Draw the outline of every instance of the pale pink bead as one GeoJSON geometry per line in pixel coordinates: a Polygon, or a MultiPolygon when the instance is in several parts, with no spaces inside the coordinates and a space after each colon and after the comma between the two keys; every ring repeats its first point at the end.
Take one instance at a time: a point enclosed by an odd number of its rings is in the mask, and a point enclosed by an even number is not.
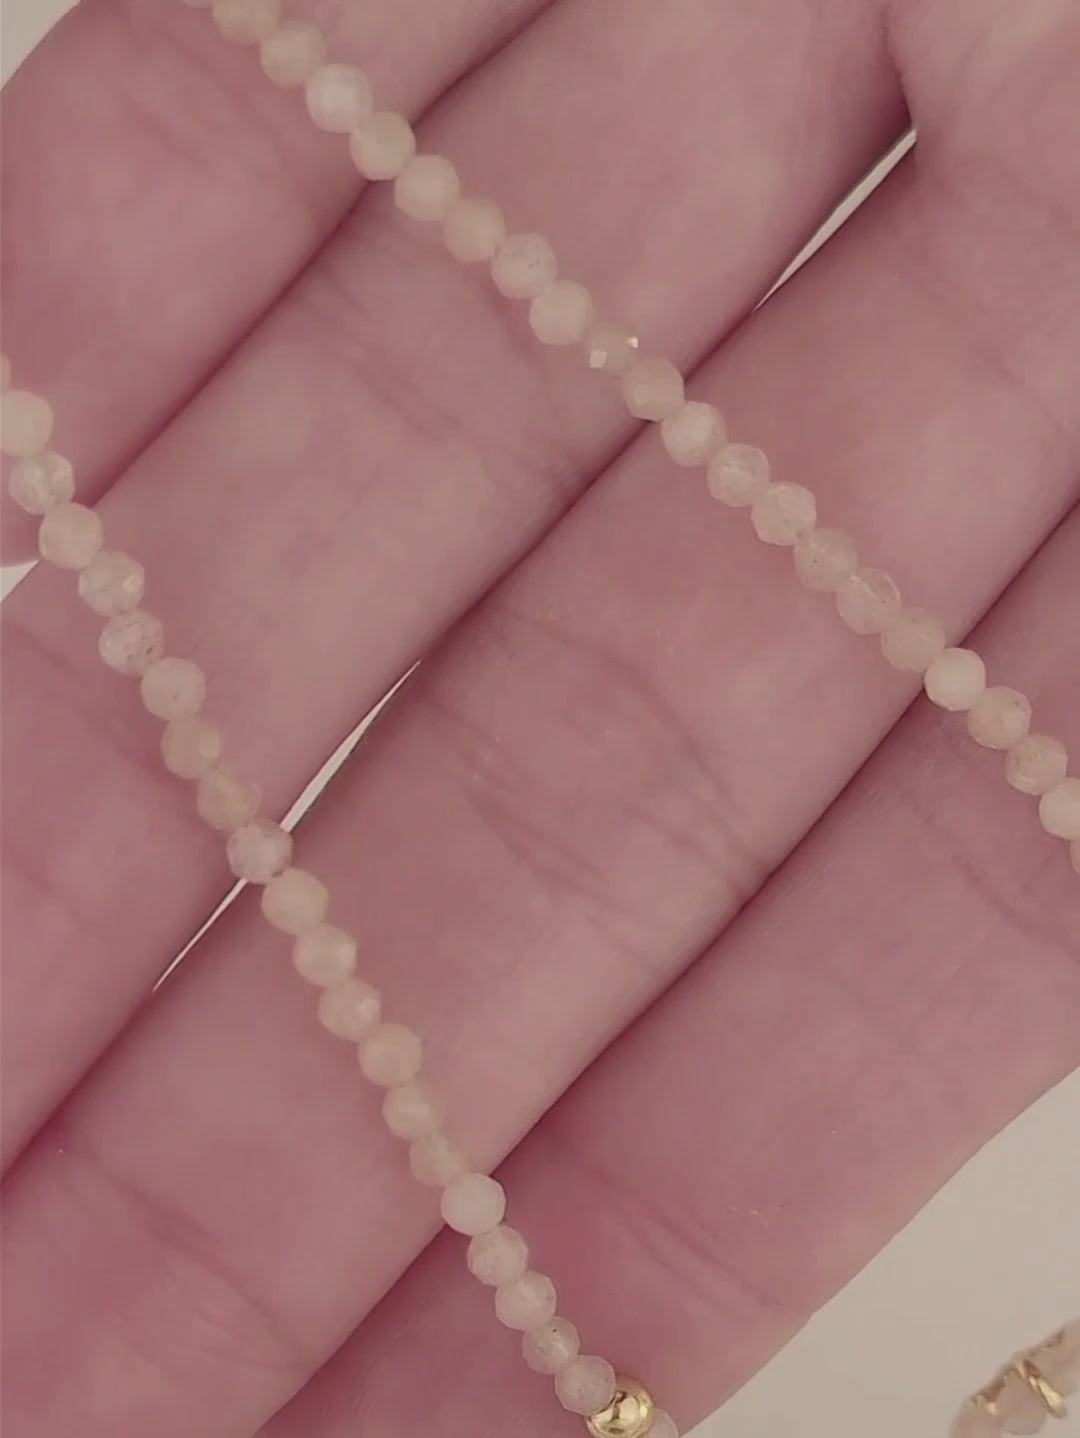
{"type": "Polygon", "coordinates": [[[308,111],[311,118],[318,127],[331,133],[348,134],[361,124],[372,112],[372,92],[370,82],[362,70],[350,64],[329,63],[321,65],[311,74],[306,83],[305,92],[308,111]]]}
{"type": "Polygon", "coordinates": [[[303,22],[290,21],[282,24],[261,42],[260,59],[264,72],[271,81],[285,88],[295,88],[303,85],[325,60],[327,46],[323,36],[316,26],[303,22]]]}
{"type": "Polygon", "coordinates": [[[257,819],[230,833],[226,847],[227,859],[233,872],[238,878],[254,884],[264,885],[287,867],[291,858],[293,843],[292,836],[279,825],[265,819],[257,819]]]}
{"type": "Polygon", "coordinates": [[[143,704],[150,713],[167,721],[194,715],[202,708],[206,694],[206,680],[202,670],[193,661],[167,656],[152,664],[143,675],[140,687],[143,704]]]}
{"type": "Polygon", "coordinates": [[[441,1200],[441,1211],[444,1222],[455,1231],[469,1237],[481,1235],[492,1231],[500,1225],[505,1215],[507,1203],[505,1190],[497,1180],[481,1173],[466,1173],[453,1180],[444,1190],[441,1200]]]}
{"type": "Polygon", "coordinates": [[[473,1238],[468,1247],[467,1261],[470,1272],[481,1283],[487,1286],[498,1288],[512,1284],[521,1279],[528,1271],[529,1252],[527,1243],[522,1234],[509,1225],[501,1224],[497,1228],[473,1238]]]}
{"type": "Polygon", "coordinates": [[[76,570],[84,568],[101,549],[103,541],[103,525],[97,514],[92,510],[78,503],[64,502],[49,510],[41,520],[38,537],[39,550],[43,558],[60,568],[76,570]]]}
{"type": "Polygon", "coordinates": [[[145,593],[145,572],[143,566],[131,556],[119,551],[101,550],[80,573],[77,584],[79,596],[90,609],[103,617],[110,617],[129,612],[139,606],[145,593]]]}
{"type": "Polygon", "coordinates": [[[272,880],[263,891],[261,902],[263,915],[271,925],[286,933],[297,936],[321,923],[325,919],[329,903],[329,894],[325,885],[309,872],[298,868],[289,868],[272,880]]]}
{"type": "Polygon", "coordinates": [[[858,559],[855,542],[846,532],[836,529],[815,527],[797,538],[793,551],[796,576],[808,589],[821,592],[836,592],[851,576],[857,567],[858,559]]]}
{"type": "Polygon", "coordinates": [[[432,222],[444,220],[451,207],[460,195],[461,185],[459,176],[452,162],[440,155],[420,154],[409,161],[395,181],[395,204],[406,214],[417,221],[432,222]]]}
{"type": "Polygon", "coordinates": [[[482,199],[459,199],[450,207],[444,222],[444,238],[449,253],[461,263],[490,262],[507,233],[506,221],[499,205],[493,201],[482,199]]]}
{"type": "Polygon", "coordinates": [[[638,419],[659,422],[676,413],[685,401],[685,389],[683,377],[672,362],[664,358],[648,356],[637,356],[631,362],[622,378],[623,395],[629,412],[638,419]]]}
{"type": "Polygon", "coordinates": [[[984,662],[975,651],[964,648],[947,648],[931,663],[924,676],[924,688],[931,701],[940,707],[953,712],[968,711],[984,692],[986,685],[986,671],[984,662]]]}
{"type": "Polygon", "coordinates": [[[13,466],[9,481],[9,493],[16,504],[29,514],[41,516],[56,506],[71,500],[75,492],[74,467],[65,459],[51,450],[24,456],[13,466]]]}
{"type": "Polygon", "coordinates": [[[136,609],[108,619],[103,627],[98,644],[99,653],[105,664],[119,673],[129,676],[141,676],[163,655],[165,641],[164,626],[160,620],[146,611],[136,609]]]}
{"type": "Polygon", "coordinates": [[[317,1009],[319,1021],[330,1033],[343,1040],[359,1044],[380,1023],[382,1006],[380,994],[373,986],[353,976],[348,976],[335,983],[329,984],[320,996],[317,1009]]]}
{"type": "Polygon", "coordinates": [[[988,1410],[973,1401],[968,1401],[954,1419],[949,1431],[949,1438],[1000,1438],[1002,1430],[988,1410]]]}
{"type": "Polygon", "coordinates": [[[429,1086],[418,1079],[389,1090],[385,1096],[382,1107],[383,1118],[389,1131],[397,1138],[408,1141],[413,1141],[436,1131],[442,1124],[444,1117],[442,1106],[429,1086]]]}
{"type": "Polygon", "coordinates": [[[687,467],[705,465],[726,440],[726,426],[718,407],[706,402],[688,401],[661,422],[661,440],[670,458],[678,465],[687,467]]]}
{"type": "Polygon", "coordinates": [[[353,160],[360,173],[369,180],[389,180],[399,175],[416,154],[416,139],[414,131],[405,117],[395,112],[373,113],[350,137],[350,149],[353,160]]]}
{"type": "Polygon", "coordinates": [[[985,689],[976,698],[968,711],[967,726],[971,738],[984,747],[1006,751],[1020,741],[1029,732],[1032,715],[1031,704],[1024,694],[1007,686],[995,686],[985,689]]]}
{"type": "Polygon", "coordinates": [[[649,1438],[679,1438],[678,1428],[673,1419],[665,1412],[657,1409],[654,1414],[652,1426],[649,1432],[649,1438]]]}
{"type": "Polygon", "coordinates": [[[590,293],[586,287],[574,281],[556,279],[542,289],[532,300],[529,313],[529,321],[534,334],[542,343],[558,346],[582,343],[593,315],[593,301],[590,293]]]}
{"type": "Polygon", "coordinates": [[[223,37],[233,42],[243,44],[258,44],[276,29],[281,18],[282,5],[281,0],[217,0],[212,9],[212,15],[223,37]]]}
{"type": "Polygon", "coordinates": [[[493,258],[491,268],[493,281],[497,289],[508,298],[532,299],[557,278],[557,260],[551,245],[541,234],[528,233],[508,236],[500,245],[493,258]]]}
{"type": "Polygon", "coordinates": [[[564,1409],[587,1417],[601,1412],[613,1402],[617,1389],[616,1374],[611,1364],[599,1357],[577,1356],[555,1378],[556,1394],[564,1409]]]}
{"type": "Polygon", "coordinates": [[[770,469],[767,457],[759,448],[741,443],[732,443],[722,447],[709,462],[706,479],[707,487],[713,497],[733,508],[750,506],[763,495],[769,485],[770,469]]]}
{"type": "Polygon", "coordinates": [[[557,1303],[556,1287],[547,1275],[531,1270],[519,1278],[496,1289],[495,1298],[496,1315],[503,1325],[513,1330],[528,1331],[547,1323],[555,1315],[557,1303]]]}
{"type": "Polygon", "coordinates": [[[1080,777],[1067,777],[1041,796],[1039,803],[1039,817],[1044,830],[1052,836],[1071,841],[1080,840],[1080,777]]]}
{"type": "Polygon", "coordinates": [[[301,977],[312,984],[325,986],[337,983],[353,974],[357,960],[357,944],[352,935],[334,924],[320,923],[297,937],[292,954],[294,966],[301,977]]]}
{"type": "Polygon", "coordinates": [[[783,546],[794,545],[800,536],[814,528],[816,521],[816,502],[812,492],[802,486],[788,482],[770,483],[754,502],[751,508],[751,522],[759,538],[766,543],[783,546]]]}
{"type": "Polygon", "coordinates": [[[888,663],[899,670],[918,673],[924,673],[946,646],[945,628],[936,617],[920,609],[906,608],[886,620],[881,638],[881,651],[888,663]]]}
{"type": "Polygon", "coordinates": [[[223,832],[231,832],[250,822],[256,816],[260,801],[260,792],[255,784],[242,778],[232,767],[224,763],[217,763],[202,774],[198,782],[196,806],[199,815],[208,826],[223,832]]]}
{"type": "Polygon", "coordinates": [[[1062,1394],[1067,1396],[1080,1389],[1080,1318],[1064,1326],[1060,1333],[1039,1348],[1034,1356],[1039,1369],[1051,1384],[1062,1394]]]}
{"type": "Polygon", "coordinates": [[[384,1023],[373,1029],[366,1037],[360,1049],[359,1059],[362,1072],[369,1081],[381,1087],[392,1088],[409,1082],[416,1077],[422,1064],[423,1050],[422,1041],[413,1030],[400,1023],[384,1023]]]}
{"type": "Polygon", "coordinates": [[[598,320],[593,324],[585,341],[586,361],[590,369],[617,376],[623,375],[639,351],[639,338],[625,326],[605,320],[598,320]]]}
{"type": "Polygon", "coordinates": [[[48,402],[40,396],[24,390],[8,389],[0,393],[0,451],[9,455],[20,456],[35,454],[45,449],[52,435],[54,420],[52,409],[48,402]]]}
{"type": "Polygon", "coordinates": [[[1047,1419],[1047,1410],[1023,1377],[1018,1373],[1010,1371],[1006,1376],[1002,1390],[994,1398],[998,1431],[1012,1435],[1030,1435],[1040,1432],[1047,1419]]]}
{"type": "Polygon", "coordinates": [[[856,571],[837,591],[836,604],[841,620],[854,632],[861,635],[880,634],[889,622],[899,613],[901,605],[900,591],[892,577],[880,569],[865,568],[856,571]]]}
{"type": "Polygon", "coordinates": [[[217,727],[205,719],[199,716],[171,721],[166,727],[161,739],[161,750],[166,769],[180,778],[194,780],[203,776],[217,763],[223,752],[223,739],[217,727]]]}
{"type": "Polygon", "coordinates": [[[553,1376],[567,1366],[580,1353],[580,1338],[575,1325],[561,1316],[555,1316],[550,1322],[525,1333],[523,1340],[523,1355],[528,1368],[537,1373],[553,1376]]]}
{"type": "Polygon", "coordinates": [[[1039,796],[1051,789],[1066,776],[1068,764],[1067,748],[1059,740],[1050,736],[1029,733],[1010,749],[1006,756],[1006,780],[1019,791],[1032,796],[1039,796]]]}
{"type": "Polygon", "coordinates": [[[456,1177],[467,1170],[468,1162],[464,1152],[442,1130],[425,1135],[411,1143],[409,1150],[409,1164],[411,1173],[416,1180],[425,1186],[443,1188],[456,1177]]]}

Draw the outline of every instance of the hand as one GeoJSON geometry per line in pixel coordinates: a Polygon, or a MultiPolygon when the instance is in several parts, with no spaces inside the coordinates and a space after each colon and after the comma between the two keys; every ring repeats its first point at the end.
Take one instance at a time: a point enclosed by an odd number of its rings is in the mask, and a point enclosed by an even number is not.
{"type": "MultiPolygon", "coordinates": [[[[424,1035],[456,1120],[481,1163],[506,1162],[513,1211],[592,1349],[618,1357],[689,1423],[737,1386],[982,1143],[1080,1057],[1076,876],[1000,767],[914,691],[790,576],[790,555],[763,546],[628,420],[613,384],[530,342],[522,314],[356,177],[343,143],[323,134],[198,12],[170,0],[84,0],[5,93],[4,351],[58,412],[58,440],[115,543],[143,559],[172,650],[204,665],[233,756],[280,814],[369,707],[422,656],[428,658],[301,828],[299,858],[332,886],[335,919],[363,935],[362,970],[424,1035]]],[[[693,393],[721,402],[734,437],[757,443],[959,637],[989,608],[975,641],[997,677],[1036,696],[1038,726],[1080,748],[1080,516],[1080,246],[1080,18],[1073,3],[645,0],[439,0],[313,6],[337,54],[365,65],[382,105],[421,115],[424,143],[454,157],[470,192],[497,196],[518,228],[542,228],[606,312],[696,372],[693,393]],[[863,212],[761,310],[739,323],[830,208],[906,126],[909,106],[922,139],[863,212]]],[[[37,571],[5,607],[4,1117],[7,1153],[5,1414],[12,1434],[44,1438],[339,1438],[571,1433],[464,1271],[459,1239],[431,1239],[436,1205],[410,1179],[348,1052],[318,1029],[306,990],[245,892],[152,999],[150,987],[227,891],[220,844],[197,823],[190,789],[161,772],[157,728],[94,655],[96,627],[65,576],[37,571]]],[[[9,555],[31,537],[9,520],[9,555]]]]}

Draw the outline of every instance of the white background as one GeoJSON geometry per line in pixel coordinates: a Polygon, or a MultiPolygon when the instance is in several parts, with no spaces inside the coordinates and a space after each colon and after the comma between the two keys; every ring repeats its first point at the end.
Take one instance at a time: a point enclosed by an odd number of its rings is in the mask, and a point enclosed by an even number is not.
{"type": "MultiPolygon", "coordinates": [[[[965,1392],[979,1386],[1016,1349],[1039,1340],[1080,1308],[1080,1072],[1026,1114],[973,1161],[865,1271],[812,1320],[802,1333],[708,1423],[694,1438],[944,1438],[951,1416],[965,1392]]],[[[70,0],[2,0],[2,68],[5,78],[59,15],[70,7],[70,0]]],[[[1080,1403],[1073,1417],[1053,1429],[1062,1438],[1080,1437],[1080,1403]]]]}

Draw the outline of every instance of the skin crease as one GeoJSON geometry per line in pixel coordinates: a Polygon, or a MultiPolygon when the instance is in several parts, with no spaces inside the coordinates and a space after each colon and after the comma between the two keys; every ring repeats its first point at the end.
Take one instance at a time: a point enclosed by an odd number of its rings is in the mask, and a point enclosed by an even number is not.
{"type": "MultiPolygon", "coordinates": [[[[764,549],[621,416],[616,396],[566,356],[537,352],[519,315],[372,194],[355,205],[333,140],[309,134],[289,97],[265,93],[257,121],[234,100],[259,78],[196,11],[87,2],[5,94],[5,355],[58,407],[58,435],[118,542],[140,555],[177,650],[201,662],[233,752],[280,810],[348,725],[422,652],[431,656],[303,827],[298,855],[332,886],[335,920],[360,933],[362,969],[429,1044],[429,1068],[479,1161],[504,1165],[512,1208],[588,1343],[646,1377],[681,1421],[693,1422],[740,1383],[986,1139],[1078,1061],[1077,878],[991,755],[924,703],[901,716],[915,689],[790,580],[790,555],[764,549]],[[57,133],[54,89],[94,73],[82,125],[57,133]],[[83,161],[58,175],[50,157],[70,142],[83,161]],[[202,220],[162,227],[180,196],[202,220]],[[218,110],[200,108],[194,84],[218,84],[218,110]],[[239,283],[220,250],[252,256],[239,283]],[[282,201],[282,165],[304,194],[282,201]]],[[[973,640],[994,678],[1032,696],[1039,726],[1080,749],[1077,605],[1080,319],[1060,299],[1076,291],[1080,108],[1073,90],[1080,26],[1070,6],[1042,4],[1023,26],[981,5],[708,6],[689,1],[619,22],[599,3],[459,9],[435,48],[412,12],[358,6],[334,47],[366,63],[382,102],[427,110],[421,133],[524,224],[546,227],[571,272],[681,364],[705,360],[691,385],[845,528],[960,640],[987,610],[973,640]],[[819,217],[904,124],[904,96],[921,131],[917,153],[819,257],[745,324],[736,324],[819,217]],[[534,147],[541,105],[551,144],[534,147]]],[[[549,1434],[555,1409],[465,1273],[459,1243],[432,1236],[435,1203],[410,1183],[348,1050],[317,1031],[312,997],[245,895],[150,1004],[146,990],[227,884],[219,847],[193,823],[189,793],[157,773],[155,728],[93,655],[94,630],[62,575],[37,572],[5,608],[4,987],[6,1421],[34,1437],[221,1434],[412,1435],[437,1402],[441,1434],[549,1434]]]]}

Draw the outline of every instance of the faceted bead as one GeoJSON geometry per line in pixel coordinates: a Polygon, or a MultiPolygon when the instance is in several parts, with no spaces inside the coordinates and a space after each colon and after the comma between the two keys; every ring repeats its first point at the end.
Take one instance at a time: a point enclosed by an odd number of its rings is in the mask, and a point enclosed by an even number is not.
{"type": "Polygon", "coordinates": [[[298,936],[319,924],[325,919],[329,903],[329,894],[325,885],[309,872],[298,868],[289,868],[272,880],[263,891],[261,902],[263,915],[271,925],[288,934],[298,936]]]}
{"type": "Polygon", "coordinates": [[[667,1413],[661,1410],[657,1410],[654,1415],[652,1425],[649,1431],[649,1438],[679,1438],[679,1433],[675,1422],[667,1413]]]}
{"type": "Polygon", "coordinates": [[[542,343],[559,346],[581,343],[590,325],[593,312],[592,298],[586,287],[574,281],[556,279],[542,289],[531,302],[529,321],[535,335],[542,343]]]}
{"type": "Polygon", "coordinates": [[[454,1180],[443,1191],[441,1202],[441,1211],[444,1222],[456,1232],[471,1237],[491,1232],[501,1224],[506,1212],[507,1200],[504,1188],[498,1181],[484,1173],[465,1173],[454,1180]]]}
{"type": "Polygon", "coordinates": [[[769,485],[770,469],[767,457],[758,447],[740,443],[732,443],[722,447],[709,462],[706,479],[707,487],[713,497],[733,508],[750,506],[763,495],[769,485]]]}
{"type": "Polygon", "coordinates": [[[553,282],[557,275],[557,263],[555,254],[549,242],[542,235],[529,233],[508,236],[500,245],[492,261],[492,278],[497,289],[508,298],[532,299],[547,285],[553,282]]]}
{"type": "Polygon", "coordinates": [[[243,779],[230,765],[219,762],[203,773],[198,782],[196,805],[198,814],[209,827],[228,833],[240,828],[256,817],[260,801],[260,792],[256,785],[243,779]]]}
{"type": "Polygon", "coordinates": [[[444,238],[449,253],[461,263],[490,262],[507,233],[506,221],[499,205],[493,201],[481,199],[459,199],[450,207],[444,222],[444,238]]]}
{"type": "Polygon", "coordinates": [[[216,764],[223,752],[223,741],[219,729],[201,716],[170,721],[162,735],[161,748],[166,770],[181,778],[191,780],[199,779],[216,764]]]}
{"type": "Polygon", "coordinates": [[[398,176],[413,158],[416,152],[416,137],[408,121],[397,112],[377,112],[369,117],[350,137],[350,151],[356,167],[363,176],[370,180],[390,180],[398,176]]]}
{"type": "Polygon", "coordinates": [[[38,538],[39,551],[44,559],[60,568],[76,570],[84,568],[101,549],[103,541],[103,525],[96,512],[78,503],[64,502],[46,512],[40,523],[38,538]]]}
{"type": "Polygon", "coordinates": [[[970,707],[967,720],[968,733],[976,743],[991,749],[1007,750],[1020,741],[1029,732],[1032,714],[1030,702],[1022,693],[1006,686],[994,686],[983,690],[970,707]]]}
{"type": "Polygon", "coordinates": [[[586,361],[590,369],[617,376],[623,375],[639,351],[639,341],[636,335],[624,326],[605,320],[598,320],[593,324],[585,342],[586,361]]]}
{"type": "Polygon", "coordinates": [[[521,1277],[496,1289],[495,1302],[497,1319],[506,1327],[520,1331],[532,1330],[550,1321],[556,1312],[557,1298],[554,1284],[547,1275],[531,1270],[521,1277]]]}
{"type": "Polygon", "coordinates": [[[784,482],[770,483],[751,506],[751,523],[759,538],[765,543],[784,546],[794,545],[801,535],[813,529],[816,521],[816,502],[812,492],[800,485],[784,482]]]}
{"type": "Polygon", "coordinates": [[[660,429],[663,446],[672,460],[678,465],[687,467],[705,465],[726,439],[726,427],[720,412],[714,404],[698,401],[687,401],[662,421],[660,429]]]}
{"type": "Polygon", "coordinates": [[[985,664],[979,655],[972,650],[964,648],[947,648],[931,663],[924,676],[924,688],[931,701],[940,707],[953,712],[968,711],[985,690],[986,682],[985,664]]]}
{"type": "Polygon", "coordinates": [[[1002,1431],[990,1412],[973,1401],[968,1401],[954,1419],[950,1429],[949,1438],[1000,1438],[1002,1431]]]}
{"type": "Polygon", "coordinates": [[[461,186],[460,179],[454,165],[442,155],[422,154],[411,159],[398,175],[395,182],[395,201],[399,209],[415,220],[427,222],[443,221],[460,194],[461,186]]]}
{"type": "Polygon", "coordinates": [[[1071,841],[1080,840],[1080,778],[1068,777],[1042,795],[1039,804],[1039,817],[1044,830],[1052,836],[1071,841]]]}
{"type": "Polygon", "coordinates": [[[172,657],[165,657],[154,663],[143,675],[140,688],[143,705],[152,714],[167,721],[191,716],[199,712],[205,700],[206,692],[206,680],[202,670],[193,661],[172,657]]]}
{"type": "Polygon", "coordinates": [[[797,538],[793,551],[796,576],[808,588],[815,591],[835,593],[854,573],[858,562],[857,550],[853,539],[846,532],[836,529],[815,527],[797,538]]]}
{"type": "Polygon", "coordinates": [[[1057,739],[1050,736],[1029,733],[1013,746],[1006,755],[1006,776],[1009,783],[1019,791],[1032,796],[1039,796],[1051,789],[1067,775],[1068,757],[1065,746],[1057,739]]]}
{"type": "Polygon", "coordinates": [[[129,676],[142,676],[162,656],[164,649],[164,626],[160,620],[143,610],[136,609],[110,618],[103,627],[98,644],[100,656],[107,665],[119,673],[129,676]]]}
{"type": "Polygon", "coordinates": [[[946,638],[944,627],[936,617],[920,609],[902,609],[899,613],[886,620],[881,639],[881,652],[889,664],[902,671],[924,673],[945,648],[946,638]]]}
{"type": "Polygon", "coordinates": [[[564,1408],[573,1413],[588,1416],[601,1412],[613,1402],[617,1389],[616,1375],[610,1363],[598,1357],[579,1355],[560,1371],[555,1380],[556,1395],[564,1408]]]}
{"type": "Polygon", "coordinates": [[[307,78],[305,91],[308,110],[313,122],[320,128],[331,133],[348,134],[358,127],[371,113],[373,101],[371,86],[366,75],[356,66],[346,64],[330,63],[321,65],[307,78]]]}
{"type": "Polygon", "coordinates": [[[226,846],[227,858],[232,871],[238,878],[254,884],[264,885],[289,866],[293,844],[292,836],[278,824],[265,819],[257,819],[230,833],[226,846]]]}
{"type": "Polygon", "coordinates": [[[523,1340],[523,1355],[528,1368],[537,1373],[554,1376],[580,1353],[580,1338],[575,1325],[561,1316],[555,1316],[549,1323],[525,1333],[523,1340]]]}
{"type": "Polygon", "coordinates": [[[468,1166],[465,1154],[445,1133],[440,1130],[423,1136],[412,1143],[409,1150],[409,1164],[411,1173],[416,1180],[425,1186],[443,1188],[456,1177],[467,1170],[468,1166]]]}
{"type": "Polygon", "coordinates": [[[434,1132],[441,1126],[444,1117],[441,1105],[428,1085],[419,1079],[389,1090],[384,1099],[382,1109],[384,1120],[390,1132],[399,1139],[412,1141],[434,1132]]]}
{"type": "Polygon", "coordinates": [[[304,84],[326,59],[326,41],[316,26],[303,22],[290,21],[282,24],[263,40],[260,52],[261,67],[271,81],[285,88],[296,88],[304,84]]]}
{"type": "Polygon", "coordinates": [[[276,29],[281,18],[282,0],[216,0],[212,10],[213,17],[224,39],[241,44],[258,44],[276,29]]]}
{"type": "Polygon", "coordinates": [[[419,1073],[423,1055],[422,1041],[413,1030],[400,1023],[383,1023],[374,1028],[366,1037],[360,1049],[359,1059],[362,1072],[369,1081],[381,1087],[392,1088],[411,1081],[419,1073]]]}
{"type": "Polygon", "coordinates": [[[24,390],[8,389],[0,393],[0,451],[8,455],[23,456],[35,454],[46,449],[51,437],[54,423],[53,412],[48,402],[40,396],[24,390]]]}
{"type": "Polygon", "coordinates": [[[145,572],[142,565],[131,556],[119,551],[101,550],[80,573],[77,586],[80,598],[92,611],[106,618],[129,612],[139,606],[145,593],[145,572]]]}
{"type": "Polygon", "coordinates": [[[13,467],[9,481],[9,493],[16,504],[31,515],[41,516],[51,509],[72,499],[76,490],[73,466],[60,455],[49,450],[23,456],[13,467]]]}
{"type": "Polygon", "coordinates": [[[333,1035],[343,1040],[359,1044],[380,1023],[382,1006],[380,995],[376,989],[364,981],[351,975],[327,986],[320,997],[318,1005],[318,1017],[323,1026],[333,1035]]]}
{"type": "Polygon", "coordinates": [[[326,986],[337,983],[353,974],[357,960],[357,945],[354,937],[340,927],[326,923],[321,923],[297,937],[293,950],[293,963],[299,975],[312,984],[326,986]]]}
{"type": "Polygon", "coordinates": [[[865,568],[856,571],[837,591],[836,604],[841,620],[854,632],[861,635],[880,634],[886,626],[900,611],[901,599],[899,589],[890,575],[879,569],[865,568]]]}
{"type": "Polygon", "coordinates": [[[527,1242],[517,1230],[504,1223],[488,1232],[474,1237],[468,1246],[467,1261],[470,1272],[478,1281],[487,1286],[498,1288],[512,1284],[522,1278],[528,1270],[529,1252],[527,1242]]]}
{"type": "Polygon", "coordinates": [[[648,421],[659,422],[675,414],[685,401],[685,387],[682,375],[672,362],[664,358],[648,356],[635,356],[622,378],[623,395],[629,412],[636,418],[648,421]]]}

